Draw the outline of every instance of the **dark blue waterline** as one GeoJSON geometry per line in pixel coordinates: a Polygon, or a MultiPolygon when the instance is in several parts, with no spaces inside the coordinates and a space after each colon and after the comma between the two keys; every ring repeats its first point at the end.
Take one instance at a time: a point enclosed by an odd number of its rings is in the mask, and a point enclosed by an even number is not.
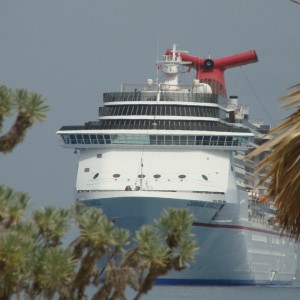
{"type": "Polygon", "coordinates": [[[198,285],[228,285],[235,286],[239,285],[240,286],[244,285],[248,286],[255,285],[289,285],[292,283],[289,281],[272,281],[272,282],[268,280],[236,280],[218,279],[214,280],[206,279],[175,279],[161,278],[156,280],[155,284],[160,285],[191,285],[189,286],[198,285]]]}

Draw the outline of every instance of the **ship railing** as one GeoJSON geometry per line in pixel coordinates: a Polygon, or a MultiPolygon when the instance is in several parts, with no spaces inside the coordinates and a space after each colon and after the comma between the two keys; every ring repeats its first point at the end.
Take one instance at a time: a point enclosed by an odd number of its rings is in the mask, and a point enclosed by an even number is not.
{"type": "Polygon", "coordinates": [[[205,131],[230,132],[249,133],[249,130],[245,128],[238,128],[231,126],[223,125],[217,125],[219,126],[201,124],[201,122],[195,122],[188,124],[184,124],[189,121],[184,121],[180,122],[171,120],[130,120],[130,124],[125,122],[126,120],[105,120],[101,121],[93,121],[89,122],[84,125],[80,126],[63,126],[59,131],[72,130],[125,130],[129,129],[148,130],[154,129],[159,130],[166,130],[201,131],[205,131]]]}
{"type": "MultiPolygon", "coordinates": [[[[224,103],[224,97],[216,94],[203,93],[181,92],[167,92],[163,91],[165,92],[160,92],[159,101],[180,102],[188,102],[209,103],[224,103]]],[[[141,101],[146,101],[144,102],[150,101],[157,102],[158,96],[158,91],[137,91],[139,90],[131,92],[112,92],[103,94],[103,103],[114,102],[141,101]]]]}
{"type": "Polygon", "coordinates": [[[174,84],[172,85],[168,83],[155,83],[150,81],[149,83],[145,84],[139,84],[135,83],[131,84],[127,83],[122,83],[121,86],[121,92],[135,92],[139,91],[152,92],[157,92],[160,90],[161,92],[166,91],[171,87],[173,88],[172,90],[177,92],[184,91],[191,91],[193,87],[191,84],[174,84]]]}

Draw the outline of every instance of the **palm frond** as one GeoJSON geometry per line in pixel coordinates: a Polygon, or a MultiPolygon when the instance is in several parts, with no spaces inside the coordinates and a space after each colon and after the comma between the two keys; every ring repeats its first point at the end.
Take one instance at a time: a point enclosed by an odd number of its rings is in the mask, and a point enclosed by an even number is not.
{"type": "Polygon", "coordinates": [[[269,180],[268,194],[267,196],[269,200],[275,199],[275,204],[278,208],[277,215],[277,221],[284,231],[287,231],[293,237],[298,239],[300,235],[300,147],[300,86],[296,85],[297,90],[290,93],[280,99],[280,101],[288,101],[282,106],[285,108],[298,105],[294,112],[280,124],[267,134],[275,136],[265,143],[249,154],[250,158],[259,155],[268,150],[268,155],[259,163],[259,171],[264,170],[268,170],[266,174],[262,179],[260,184],[269,180]]]}
{"type": "Polygon", "coordinates": [[[0,86],[0,131],[4,121],[4,117],[12,115],[13,111],[16,110],[16,115],[14,123],[8,131],[8,132],[0,136],[0,152],[6,153],[12,151],[15,146],[23,141],[27,129],[31,127],[35,122],[41,122],[46,120],[46,112],[49,111],[49,107],[44,104],[44,100],[42,96],[38,93],[30,92],[24,89],[17,89],[13,91],[4,86],[0,86]]]}
{"type": "Polygon", "coordinates": [[[47,118],[45,114],[49,109],[48,105],[44,105],[44,101],[43,96],[39,94],[34,92],[28,92],[27,90],[23,89],[17,89],[15,93],[16,102],[18,107],[18,111],[22,114],[23,114],[29,117],[32,122],[39,121],[43,121],[47,118]]]}
{"type": "Polygon", "coordinates": [[[3,85],[0,85],[0,133],[3,125],[3,121],[5,116],[10,116],[12,111],[14,107],[12,100],[12,92],[10,89],[3,85]]]}

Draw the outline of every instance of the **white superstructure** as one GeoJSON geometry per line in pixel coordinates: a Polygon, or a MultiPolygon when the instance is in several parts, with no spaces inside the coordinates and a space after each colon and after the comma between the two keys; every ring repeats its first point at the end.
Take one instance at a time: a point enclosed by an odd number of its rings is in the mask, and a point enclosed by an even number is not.
{"type": "MultiPolygon", "coordinates": [[[[274,223],[275,209],[271,204],[263,202],[266,186],[257,186],[259,175],[255,175],[255,165],[253,161],[247,161],[243,159],[248,150],[256,146],[257,138],[261,138],[269,127],[249,121],[249,107],[239,106],[237,96],[227,99],[224,83],[219,75],[228,59],[194,61],[185,52],[179,51],[174,47],[158,65],[165,77],[163,82],[155,82],[149,79],[145,86],[123,86],[121,92],[105,93],[103,98],[104,106],[99,108],[99,120],[80,126],[63,126],[58,132],[63,147],[73,149],[79,153],[79,161],[76,186],[76,200],[92,206],[99,207],[119,226],[134,230],[158,217],[163,209],[169,207],[190,208],[195,216],[193,229],[201,249],[194,264],[184,271],[169,274],[158,280],[163,283],[194,284],[209,283],[232,284],[286,284],[292,282],[296,269],[297,245],[286,236],[280,236],[280,232],[274,223]],[[199,72],[204,72],[205,78],[197,75],[191,86],[181,86],[178,78],[180,65],[192,66],[199,72]]],[[[235,62],[244,58],[239,56],[231,58],[230,64],[236,66],[235,62]]],[[[246,58],[253,61],[252,53],[246,58]]]]}

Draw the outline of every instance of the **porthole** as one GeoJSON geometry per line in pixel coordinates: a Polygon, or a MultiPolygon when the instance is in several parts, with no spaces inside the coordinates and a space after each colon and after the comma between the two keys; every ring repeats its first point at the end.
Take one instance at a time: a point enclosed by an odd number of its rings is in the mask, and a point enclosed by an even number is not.
{"type": "Polygon", "coordinates": [[[186,178],[186,175],[180,175],[178,176],[181,180],[182,179],[186,178]]]}
{"type": "Polygon", "coordinates": [[[156,179],[161,178],[161,175],[159,174],[155,174],[153,177],[156,179]]]}
{"type": "Polygon", "coordinates": [[[138,178],[144,178],[147,177],[143,174],[140,174],[139,173],[138,178]]]}
{"type": "Polygon", "coordinates": [[[113,174],[114,179],[115,178],[119,178],[120,176],[120,174],[113,174]]]}
{"type": "Polygon", "coordinates": [[[93,177],[93,179],[96,179],[99,175],[99,173],[96,173],[93,177]]]}
{"type": "Polygon", "coordinates": [[[208,177],[206,175],[202,174],[202,178],[207,181],[208,179],[208,177]]]}

